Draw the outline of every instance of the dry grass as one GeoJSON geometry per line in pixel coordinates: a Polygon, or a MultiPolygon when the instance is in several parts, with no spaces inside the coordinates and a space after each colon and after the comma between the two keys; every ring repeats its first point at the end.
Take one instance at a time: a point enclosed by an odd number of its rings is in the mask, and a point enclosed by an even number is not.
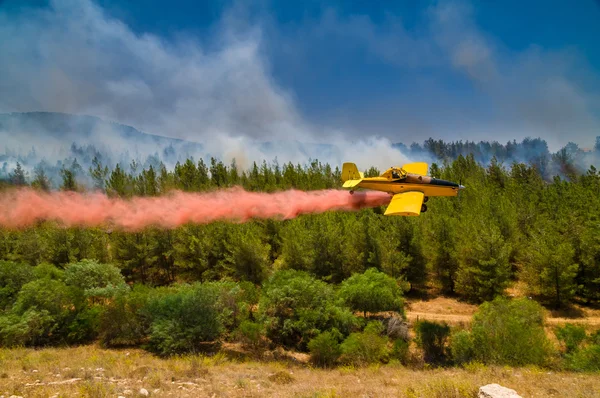
{"type": "Polygon", "coordinates": [[[460,301],[456,299],[442,296],[440,296],[427,300],[415,300],[407,299],[406,304],[407,310],[411,312],[419,313],[442,314],[446,315],[450,314],[457,315],[465,315],[470,316],[476,312],[478,306],[460,301]]]}
{"type": "Polygon", "coordinates": [[[26,397],[77,396],[103,397],[120,395],[130,397],[138,396],[141,388],[147,389],[149,396],[206,397],[455,397],[475,397],[479,386],[491,383],[497,383],[514,389],[524,397],[600,397],[600,375],[551,372],[534,368],[515,369],[472,365],[465,369],[437,369],[411,370],[398,365],[375,366],[367,368],[341,368],[330,370],[313,369],[303,363],[259,361],[227,358],[223,353],[211,357],[190,356],[162,360],[141,350],[105,350],[92,345],[74,348],[33,350],[29,349],[0,350],[0,395],[18,395],[26,397]]]}
{"type": "MultiPolygon", "coordinates": [[[[410,321],[425,320],[445,322],[451,325],[466,325],[471,322],[471,318],[477,309],[477,305],[466,303],[453,298],[439,296],[428,300],[418,299],[406,299],[406,309],[407,317],[410,321]]],[[[550,326],[556,326],[571,323],[582,325],[589,330],[596,330],[600,325],[600,309],[596,308],[585,307],[574,303],[572,306],[566,309],[558,310],[545,310],[546,314],[546,323],[550,326]]]]}

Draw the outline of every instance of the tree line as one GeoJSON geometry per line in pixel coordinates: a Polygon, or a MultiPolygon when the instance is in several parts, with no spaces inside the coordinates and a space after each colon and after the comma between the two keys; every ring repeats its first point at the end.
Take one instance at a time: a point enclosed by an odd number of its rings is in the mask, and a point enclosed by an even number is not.
{"type": "MultiPolygon", "coordinates": [[[[130,172],[136,176],[143,169],[148,170],[151,166],[155,174],[160,175],[165,164],[174,165],[179,161],[179,168],[190,158],[201,153],[200,144],[192,143],[185,144],[177,150],[171,145],[162,147],[153,154],[148,155],[143,159],[138,155],[134,156],[127,152],[117,154],[98,149],[93,144],[81,145],[74,142],[70,147],[65,158],[53,164],[40,156],[35,146],[26,154],[20,154],[7,147],[4,154],[0,154],[0,183],[22,184],[35,182],[53,188],[64,186],[64,178],[72,178],[74,183],[90,188],[98,184],[88,172],[90,168],[96,169],[96,177],[100,179],[100,184],[104,186],[102,163],[112,170],[118,165],[122,172],[126,174],[130,172]],[[136,159],[128,164],[133,157],[136,159]]],[[[600,135],[592,148],[582,148],[574,142],[570,142],[555,152],[550,151],[547,142],[540,138],[526,138],[519,142],[512,140],[502,144],[496,141],[447,141],[430,138],[421,143],[414,142],[409,145],[398,143],[392,145],[411,159],[431,163],[451,162],[461,156],[465,157],[472,155],[476,161],[486,166],[494,159],[504,164],[523,163],[536,167],[545,180],[550,181],[556,174],[565,177],[583,173],[592,165],[597,164],[600,158],[600,135]]],[[[249,170],[242,170],[233,162],[225,166],[237,172],[229,176],[229,184],[243,184],[243,174],[260,173],[264,164],[252,165],[249,170]]],[[[213,169],[224,165],[214,158],[206,158],[200,162],[190,159],[201,172],[208,170],[208,176],[212,175],[213,169]]],[[[269,165],[275,173],[277,166],[281,172],[290,166],[289,162],[283,164],[279,167],[276,157],[269,165]]],[[[210,181],[211,185],[218,186],[228,181],[223,179],[210,181]]],[[[293,168],[304,168],[297,163],[293,168]]]]}
{"type": "MultiPolygon", "coordinates": [[[[523,163],[503,164],[493,159],[486,167],[470,156],[459,155],[455,161],[430,165],[430,175],[462,183],[468,187],[456,198],[430,198],[429,211],[417,218],[387,217],[382,215],[384,208],[367,209],[357,212],[335,212],[302,216],[292,220],[257,220],[242,224],[219,222],[207,225],[185,225],[173,230],[150,227],[140,232],[125,232],[105,226],[101,228],[63,227],[51,221],[41,222],[34,227],[22,230],[0,229],[0,258],[36,265],[45,262],[61,267],[70,262],[91,258],[117,265],[129,281],[159,286],[178,281],[208,281],[228,277],[260,284],[275,267],[306,271],[327,282],[339,283],[356,273],[373,267],[418,290],[427,284],[437,285],[444,293],[455,294],[476,302],[491,300],[516,281],[521,281],[527,294],[547,304],[561,306],[577,301],[596,302],[600,297],[600,176],[593,165],[584,173],[545,180],[537,167],[523,163]]],[[[239,172],[235,164],[228,166],[213,158],[209,165],[189,159],[171,169],[138,168],[134,161],[128,172],[118,166],[111,170],[97,161],[88,171],[96,184],[95,188],[113,197],[156,196],[175,189],[189,192],[200,192],[239,185],[248,190],[269,192],[293,188],[303,190],[340,188],[340,169],[315,161],[307,165],[255,163],[250,170],[239,172]]],[[[65,172],[61,189],[80,190],[72,174],[65,172]]],[[[30,185],[39,189],[48,189],[41,174],[30,185]]],[[[366,175],[378,175],[380,171],[372,167],[364,171],[366,175]]]]}

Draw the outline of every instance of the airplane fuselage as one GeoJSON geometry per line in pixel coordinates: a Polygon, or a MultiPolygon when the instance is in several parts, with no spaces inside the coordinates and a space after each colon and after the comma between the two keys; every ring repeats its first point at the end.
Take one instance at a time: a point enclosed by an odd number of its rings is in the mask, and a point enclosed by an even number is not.
{"type": "Polygon", "coordinates": [[[422,192],[427,196],[457,196],[461,185],[448,181],[434,178],[427,176],[423,176],[410,174],[402,179],[390,179],[383,177],[379,177],[365,178],[357,185],[353,188],[358,188],[382,191],[394,194],[412,191],[417,191],[422,192]]]}

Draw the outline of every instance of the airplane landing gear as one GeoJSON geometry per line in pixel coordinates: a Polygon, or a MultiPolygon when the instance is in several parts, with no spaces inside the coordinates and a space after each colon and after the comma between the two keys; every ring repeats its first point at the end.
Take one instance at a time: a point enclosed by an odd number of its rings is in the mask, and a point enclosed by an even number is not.
{"type": "Polygon", "coordinates": [[[425,196],[423,202],[424,203],[426,203],[429,199],[429,197],[427,196],[425,196]]]}
{"type": "Polygon", "coordinates": [[[427,206],[426,204],[422,204],[421,211],[421,213],[425,213],[427,210],[427,206]]]}

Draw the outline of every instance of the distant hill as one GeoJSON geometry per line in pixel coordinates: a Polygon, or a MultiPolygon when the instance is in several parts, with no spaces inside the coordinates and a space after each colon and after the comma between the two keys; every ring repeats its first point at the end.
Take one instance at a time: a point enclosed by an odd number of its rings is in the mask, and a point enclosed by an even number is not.
{"type": "Polygon", "coordinates": [[[45,136],[66,141],[70,140],[85,143],[103,139],[97,135],[107,131],[111,131],[117,134],[123,139],[137,141],[152,142],[161,146],[188,144],[202,147],[199,143],[141,132],[134,127],[104,120],[98,117],[85,115],[77,115],[53,112],[27,112],[23,113],[8,113],[0,114],[0,132],[24,132],[41,134],[45,136]]]}
{"type": "MultiPolygon", "coordinates": [[[[77,155],[76,147],[86,147],[90,145],[101,152],[113,151],[134,152],[142,147],[146,147],[142,150],[147,156],[149,148],[157,152],[161,160],[174,161],[190,155],[219,157],[223,154],[207,153],[202,143],[145,133],[131,126],[104,120],[94,116],[49,112],[27,112],[23,113],[8,113],[0,114],[0,137],[5,136],[4,143],[8,149],[20,148],[27,151],[34,145],[41,156],[49,149],[40,147],[40,143],[50,141],[56,146],[60,145],[68,149],[73,143],[70,153],[64,155],[77,155]],[[115,141],[122,145],[107,145],[115,141]]],[[[310,159],[329,160],[339,155],[339,148],[328,144],[316,144],[297,141],[270,141],[266,142],[257,142],[255,149],[264,154],[274,155],[289,153],[292,149],[297,156],[306,160],[310,159]]],[[[263,159],[251,159],[258,162],[263,159]]],[[[274,160],[267,157],[267,161],[274,160]]]]}

